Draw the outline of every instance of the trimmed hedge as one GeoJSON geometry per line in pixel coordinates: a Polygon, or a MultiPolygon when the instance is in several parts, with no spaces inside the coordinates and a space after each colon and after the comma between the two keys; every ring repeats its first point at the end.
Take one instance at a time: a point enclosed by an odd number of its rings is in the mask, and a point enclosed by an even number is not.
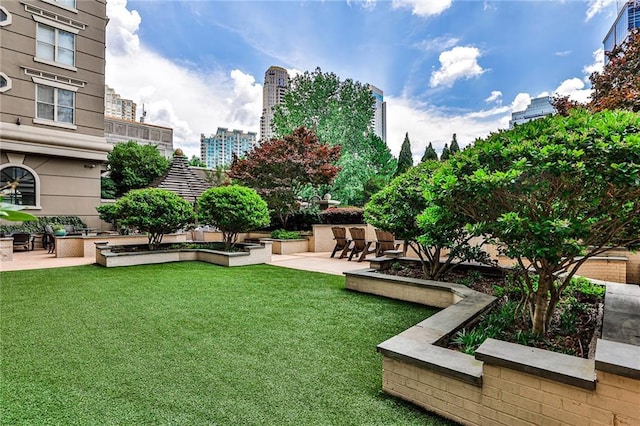
{"type": "Polygon", "coordinates": [[[42,216],[33,221],[23,222],[19,224],[0,224],[0,232],[6,233],[15,232],[42,233],[46,225],[53,225],[57,224],[64,225],[72,225],[76,228],[86,228],[87,226],[85,222],[77,216],[42,216]]]}
{"type": "Polygon", "coordinates": [[[354,207],[345,207],[329,208],[320,212],[323,224],[360,224],[366,223],[364,221],[363,209],[354,207]]]}

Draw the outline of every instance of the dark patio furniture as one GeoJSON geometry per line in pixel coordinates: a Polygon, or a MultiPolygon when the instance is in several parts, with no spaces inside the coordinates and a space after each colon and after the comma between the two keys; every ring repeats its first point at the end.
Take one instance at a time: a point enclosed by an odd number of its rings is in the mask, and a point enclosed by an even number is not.
{"type": "Polygon", "coordinates": [[[349,250],[349,247],[352,241],[346,237],[346,228],[342,227],[331,227],[336,243],[334,248],[330,257],[333,258],[336,253],[340,250],[341,252],[339,258],[345,257],[349,250]]]}
{"type": "Polygon", "coordinates": [[[30,251],[30,245],[32,242],[31,233],[23,233],[17,232],[19,233],[12,233],[10,237],[13,237],[13,249],[20,248],[25,249],[23,250],[30,251]]]}
{"type": "Polygon", "coordinates": [[[55,237],[53,229],[49,224],[44,227],[44,232],[42,238],[42,244],[44,249],[47,249],[49,254],[53,253],[55,249],[55,237]]]}

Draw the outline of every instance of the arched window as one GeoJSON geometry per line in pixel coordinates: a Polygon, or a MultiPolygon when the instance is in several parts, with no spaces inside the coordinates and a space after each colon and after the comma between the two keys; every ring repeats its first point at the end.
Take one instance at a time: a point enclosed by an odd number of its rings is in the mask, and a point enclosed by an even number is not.
{"type": "Polygon", "coordinates": [[[0,173],[3,197],[4,202],[20,205],[29,206],[37,206],[36,178],[33,173],[23,167],[13,166],[9,166],[2,169],[0,173]]]}

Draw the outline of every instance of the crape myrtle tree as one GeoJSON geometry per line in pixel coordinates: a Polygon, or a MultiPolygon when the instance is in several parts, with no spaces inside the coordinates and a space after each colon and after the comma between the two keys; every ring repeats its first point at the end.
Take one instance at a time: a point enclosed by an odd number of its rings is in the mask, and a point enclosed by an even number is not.
{"type": "Polygon", "coordinates": [[[168,190],[157,188],[145,188],[130,191],[118,200],[109,212],[101,211],[100,214],[109,214],[112,219],[122,226],[132,227],[148,234],[148,243],[151,250],[157,249],[160,245],[164,234],[174,232],[194,222],[194,210],[190,203],[178,195],[168,190]]]}
{"type": "Polygon", "coordinates": [[[157,178],[163,175],[170,166],[170,161],[161,155],[156,146],[152,145],[141,145],[133,141],[129,141],[116,144],[113,149],[108,155],[108,164],[109,176],[115,185],[116,191],[116,196],[120,196],[132,189],[137,189],[147,187],[157,178]]]}
{"type": "Polygon", "coordinates": [[[299,127],[290,134],[281,139],[275,139],[265,142],[248,153],[244,158],[234,160],[229,171],[229,176],[245,185],[255,189],[264,200],[280,221],[283,228],[286,228],[288,218],[299,209],[298,197],[302,189],[309,185],[314,187],[331,184],[339,170],[334,164],[340,157],[340,146],[332,147],[319,141],[314,132],[303,127],[299,127]]]}
{"type": "Polygon", "coordinates": [[[215,226],[222,231],[225,250],[229,251],[237,241],[238,233],[246,232],[269,225],[270,217],[267,204],[254,189],[238,185],[230,185],[211,188],[205,191],[198,199],[198,210],[201,223],[215,226]]]}
{"type": "Polygon", "coordinates": [[[397,168],[394,177],[400,176],[412,167],[413,167],[413,159],[411,149],[410,140],[407,132],[403,141],[399,155],[397,164],[397,168]]]}
{"type": "Polygon", "coordinates": [[[344,204],[361,204],[364,197],[364,183],[374,176],[382,176],[385,180],[390,178],[394,171],[385,176],[387,156],[382,154],[388,149],[384,141],[380,147],[379,141],[372,139],[371,123],[373,119],[375,98],[367,85],[350,79],[341,80],[336,74],[324,72],[319,68],[312,72],[305,72],[294,77],[281,102],[274,107],[274,116],[271,124],[275,135],[280,138],[292,133],[296,128],[303,126],[315,132],[320,142],[328,144],[333,147],[340,146],[342,155],[337,165],[341,168],[332,187],[323,188],[332,193],[334,199],[338,199],[344,204]]]}
{"type": "Polygon", "coordinates": [[[442,208],[458,211],[478,232],[494,239],[500,252],[515,260],[523,270],[534,271],[538,277],[537,287],[529,274],[523,274],[523,307],[527,307],[532,323],[533,333],[544,334],[563,291],[580,266],[591,257],[599,255],[614,247],[639,248],[640,242],[640,114],[622,111],[594,113],[574,108],[567,117],[554,116],[525,123],[511,130],[495,133],[455,156],[433,175],[438,190],[433,192],[435,204],[442,208]]]}
{"type": "Polygon", "coordinates": [[[432,203],[433,193],[431,175],[441,166],[438,161],[428,161],[419,164],[396,178],[385,188],[372,196],[371,200],[365,206],[364,213],[366,222],[376,227],[393,233],[395,237],[403,240],[407,246],[413,249],[420,259],[425,279],[439,279],[449,270],[458,263],[471,260],[483,262],[488,261],[488,257],[479,246],[471,244],[473,233],[467,232],[465,218],[457,214],[455,210],[445,210],[432,203]]]}
{"type": "Polygon", "coordinates": [[[421,162],[423,162],[433,160],[438,160],[438,156],[435,150],[432,145],[432,142],[429,142],[428,146],[425,149],[425,151],[422,158],[421,157],[421,162]]]}

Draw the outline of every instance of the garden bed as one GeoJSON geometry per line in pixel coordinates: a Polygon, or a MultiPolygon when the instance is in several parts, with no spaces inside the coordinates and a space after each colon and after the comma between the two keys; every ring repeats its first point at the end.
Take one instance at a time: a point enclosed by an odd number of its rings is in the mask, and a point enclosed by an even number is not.
{"type": "Polygon", "coordinates": [[[271,242],[263,242],[259,244],[237,244],[235,251],[222,251],[216,243],[197,243],[165,244],[158,250],[150,251],[147,245],[121,246],[97,245],[96,250],[96,263],[106,267],[127,266],[196,260],[211,263],[222,266],[240,266],[267,263],[271,261],[271,242]]]}

